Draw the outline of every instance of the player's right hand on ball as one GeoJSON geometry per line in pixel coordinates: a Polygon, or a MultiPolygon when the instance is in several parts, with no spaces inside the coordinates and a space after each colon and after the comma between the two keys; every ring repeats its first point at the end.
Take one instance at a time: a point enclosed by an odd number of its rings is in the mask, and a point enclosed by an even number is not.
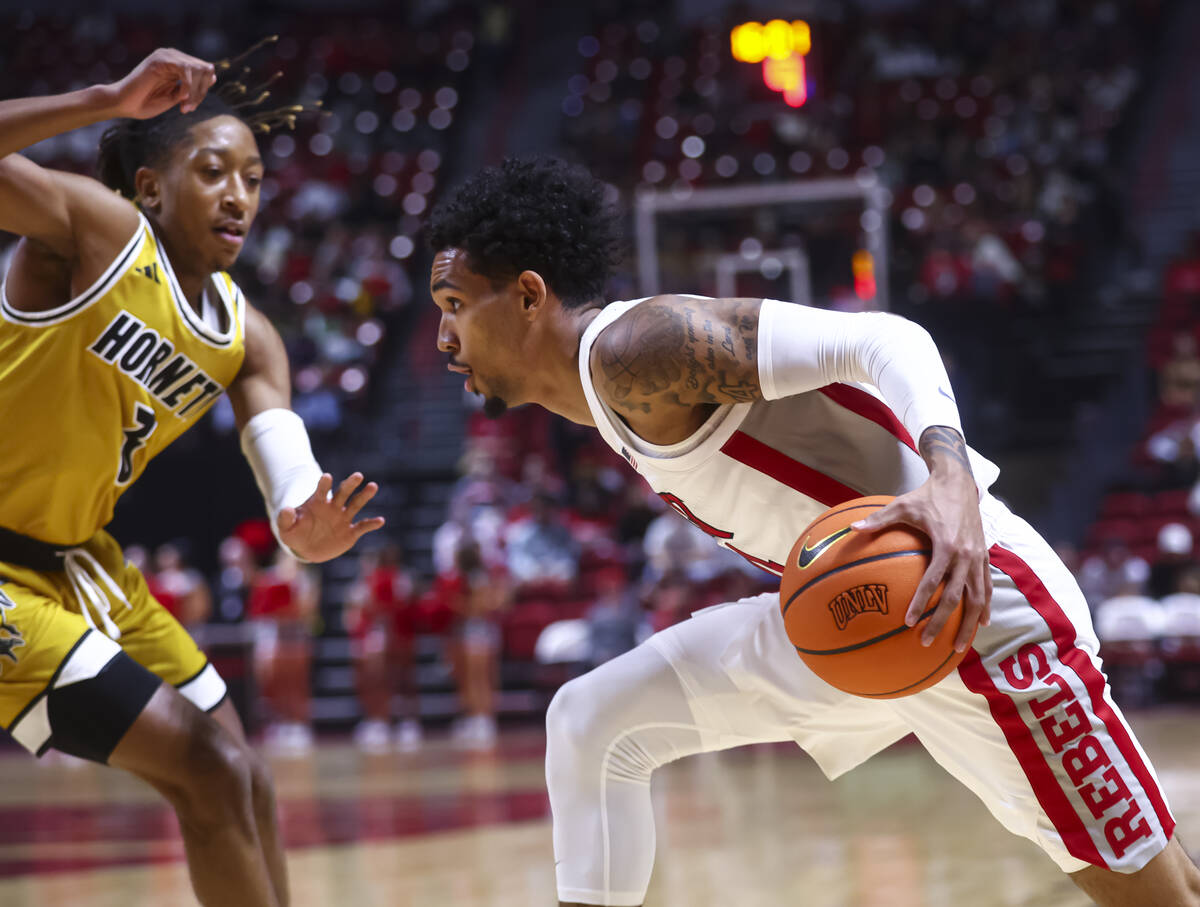
{"type": "Polygon", "coordinates": [[[182,113],[189,113],[198,106],[216,80],[216,72],[213,64],[170,48],[159,48],[149,55],[132,71],[121,80],[109,86],[113,116],[146,119],[159,115],[178,104],[182,113]]]}

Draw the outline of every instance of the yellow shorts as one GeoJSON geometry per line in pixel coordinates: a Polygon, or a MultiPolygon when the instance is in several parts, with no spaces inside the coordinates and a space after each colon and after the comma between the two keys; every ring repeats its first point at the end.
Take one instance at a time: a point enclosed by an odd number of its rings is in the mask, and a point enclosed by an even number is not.
{"type": "Polygon", "coordinates": [[[39,754],[52,744],[51,715],[47,705],[48,693],[96,677],[122,650],[136,662],[175,687],[202,710],[211,711],[225,698],[225,683],[178,621],[152,596],[140,571],[125,561],[119,544],[102,530],[67,556],[63,571],[44,572],[0,561],[0,725],[30,751],[39,754]]]}

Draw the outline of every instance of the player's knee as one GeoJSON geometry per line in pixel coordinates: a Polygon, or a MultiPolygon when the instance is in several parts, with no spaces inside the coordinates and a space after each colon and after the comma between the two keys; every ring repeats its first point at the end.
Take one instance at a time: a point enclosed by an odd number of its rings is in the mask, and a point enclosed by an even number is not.
{"type": "Polygon", "coordinates": [[[257,758],[245,743],[239,740],[214,720],[206,719],[190,727],[186,762],[179,766],[175,794],[171,798],[181,821],[195,827],[221,826],[231,821],[239,823],[247,818],[255,807],[255,786],[260,771],[265,774],[265,769],[256,768],[257,758]]]}
{"type": "Polygon", "coordinates": [[[559,758],[571,758],[580,754],[595,743],[606,694],[592,681],[592,675],[584,675],[561,686],[552,699],[546,713],[546,725],[549,755],[559,758]]]}

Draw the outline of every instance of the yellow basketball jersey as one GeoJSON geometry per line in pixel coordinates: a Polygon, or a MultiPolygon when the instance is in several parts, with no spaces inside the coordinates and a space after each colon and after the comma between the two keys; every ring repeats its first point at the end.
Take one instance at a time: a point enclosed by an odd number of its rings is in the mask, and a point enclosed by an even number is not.
{"type": "Polygon", "coordinates": [[[219,317],[201,318],[184,298],[165,253],[143,215],[138,230],[100,279],[84,293],[62,306],[39,312],[18,312],[0,290],[0,526],[57,546],[81,543],[110,521],[116,501],[153,458],[206,412],[239,372],[244,354],[244,298],[226,272],[214,275],[204,296],[205,313],[215,310],[219,317]]]}

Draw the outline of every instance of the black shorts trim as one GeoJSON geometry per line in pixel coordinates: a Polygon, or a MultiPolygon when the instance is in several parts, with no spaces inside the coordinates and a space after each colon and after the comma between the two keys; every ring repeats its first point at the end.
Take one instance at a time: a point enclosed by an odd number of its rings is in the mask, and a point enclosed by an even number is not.
{"type": "Polygon", "coordinates": [[[145,709],[147,704],[163,683],[162,679],[148,670],[122,651],[114,656],[95,676],[50,691],[47,698],[47,711],[51,734],[41,749],[52,747],[65,753],[105,764],[110,755],[145,709]]]}

